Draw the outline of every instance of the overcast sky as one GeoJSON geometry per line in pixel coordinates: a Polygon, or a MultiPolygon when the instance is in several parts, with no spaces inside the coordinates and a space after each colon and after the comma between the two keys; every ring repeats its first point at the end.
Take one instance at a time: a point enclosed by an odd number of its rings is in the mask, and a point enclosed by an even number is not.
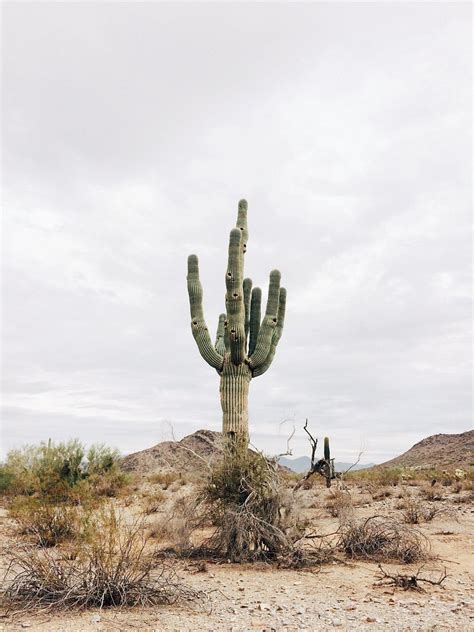
{"type": "Polygon", "coordinates": [[[185,276],[187,254],[199,254],[208,326],[213,330],[224,305],[227,242],[240,197],[249,200],[249,241],[245,273],[266,291],[269,271],[278,266],[289,295],[285,328],[272,369],[250,383],[250,421],[253,444],[270,452],[283,452],[293,423],[297,430],[292,446],[296,456],[310,453],[302,426],[307,417],[316,436],[330,435],[337,460],[351,460],[363,446],[365,462],[387,460],[429,434],[464,431],[472,427],[471,349],[471,117],[470,3],[187,4],[133,3],[34,3],[3,4],[3,323],[2,452],[25,443],[78,437],[86,442],[106,442],[128,453],[201,428],[221,429],[217,374],[201,359],[191,334],[185,276]]]}

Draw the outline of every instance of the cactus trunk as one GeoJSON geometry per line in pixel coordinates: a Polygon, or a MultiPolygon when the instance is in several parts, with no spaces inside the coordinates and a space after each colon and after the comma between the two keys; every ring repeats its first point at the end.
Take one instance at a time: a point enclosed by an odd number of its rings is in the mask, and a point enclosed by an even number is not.
{"type": "Polygon", "coordinates": [[[249,437],[248,424],[248,400],[249,384],[252,376],[249,368],[247,364],[234,365],[229,359],[225,358],[223,370],[221,374],[220,387],[221,404],[223,413],[223,428],[224,440],[227,447],[233,450],[241,447],[246,449],[248,444],[249,437]]]}

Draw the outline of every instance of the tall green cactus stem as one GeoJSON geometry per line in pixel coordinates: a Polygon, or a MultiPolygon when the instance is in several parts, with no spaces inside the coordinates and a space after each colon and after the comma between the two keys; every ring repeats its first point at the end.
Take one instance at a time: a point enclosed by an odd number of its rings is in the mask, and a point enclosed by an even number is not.
{"type": "Polygon", "coordinates": [[[238,214],[236,226],[230,233],[227,269],[225,277],[227,291],[225,297],[226,313],[219,316],[216,340],[213,346],[205,321],[202,304],[203,294],[199,276],[198,260],[196,255],[189,255],[187,280],[191,317],[191,326],[199,351],[208,364],[220,374],[220,393],[223,416],[223,433],[229,444],[235,448],[247,448],[249,439],[248,426],[248,392],[251,379],[261,375],[270,367],[283,330],[286,301],[286,290],[280,287],[280,272],[274,269],[271,273],[265,317],[261,321],[261,288],[252,288],[252,280],[244,277],[244,257],[247,247],[248,234],[247,221],[247,201],[241,200],[238,206],[238,214]]]}
{"type": "Polygon", "coordinates": [[[328,437],[324,437],[324,458],[326,461],[330,461],[330,452],[329,439],[328,437]]]}

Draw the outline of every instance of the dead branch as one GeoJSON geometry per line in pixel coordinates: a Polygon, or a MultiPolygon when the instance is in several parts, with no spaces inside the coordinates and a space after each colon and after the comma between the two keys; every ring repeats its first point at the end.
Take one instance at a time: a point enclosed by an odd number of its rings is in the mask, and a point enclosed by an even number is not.
{"type": "Polygon", "coordinates": [[[356,460],[353,464],[351,464],[349,468],[347,468],[344,472],[340,473],[339,477],[342,478],[356,466],[358,465],[362,456],[364,452],[365,451],[361,450],[358,455],[358,456],[356,460]]]}
{"type": "Polygon", "coordinates": [[[315,461],[315,455],[317,447],[318,441],[318,439],[315,439],[311,434],[307,428],[308,424],[308,419],[305,419],[305,424],[303,428],[306,433],[308,434],[310,443],[312,448],[311,461],[311,467],[310,472],[313,473],[313,468],[315,461]]]}
{"type": "Polygon", "coordinates": [[[422,582],[435,586],[440,586],[444,589],[443,583],[447,577],[446,567],[438,579],[434,580],[427,577],[422,577],[421,574],[425,565],[421,566],[414,575],[398,574],[389,574],[380,564],[378,565],[379,571],[376,576],[379,581],[374,585],[379,586],[394,586],[406,590],[412,590],[420,592],[424,592],[423,587],[419,585],[422,582]]]}
{"type": "MultiPolygon", "coordinates": [[[[292,431],[287,439],[287,447],[286,452],[277,455],[276,458],[279,459],[280,457],[287,456],[292,456],[292,451],[290,447],[290,443],[295,433],[295,426],[293,423],[292,431]]],[[[280,424],[280,426],[290,420],[288,419],[284,419],[280,424]]]]}

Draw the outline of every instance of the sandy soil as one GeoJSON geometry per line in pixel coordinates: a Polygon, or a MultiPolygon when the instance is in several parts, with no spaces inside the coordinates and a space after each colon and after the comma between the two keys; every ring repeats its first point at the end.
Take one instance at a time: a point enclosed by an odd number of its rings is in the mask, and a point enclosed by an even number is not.
{"type": "MultiPolygon", "coordinates": [[[[352,630],[426,631],[431,630],[470,630],[474,628],[474,507],[472,503],[453,504],[454,496],[441,501],[448,510],[419,527],[431,540],[433,559],[425,567],[425,572],[435,578],[444,567],[448,576],[442,587],[429,585],[424,592],[411,592],[376,585],[377,563],[363,561],[334,563],[315,572],[271,569],[265,566],[246,566],[207,563],[207,572],[197,572],[194,566],[180,563],[180,575],[186,583],[207,593],[205,604],[197,607],[169,606],[128,610],[92,610],[75,614],[28,614],[0,618],[0,631],[31,629],[39,632],[120,631],[230,631],[241,632],[249,630],[283,631],[352,630]]],[[[358,490],[353,490],[357,518],[376,514],[399,515],[395,496],[375,502],[358,490]]],[[[301,501],[320,529],[330,532],[336,521],[325,512],[320,490],[301,491],[301,501]]],[[[420,566],[384,564],[384,568],[390,572],[414,573],[420,566]]],[[[4,509],[0,517],[0,528],[4,542],[8,537],[8,514],[4,509]]]]}

